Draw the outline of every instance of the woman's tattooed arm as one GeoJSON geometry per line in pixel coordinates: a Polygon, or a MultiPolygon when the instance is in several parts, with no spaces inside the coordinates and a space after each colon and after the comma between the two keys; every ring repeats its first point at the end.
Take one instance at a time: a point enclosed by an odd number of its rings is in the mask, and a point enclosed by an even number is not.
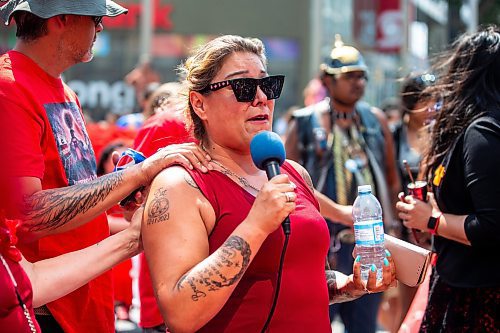
{"type": "Polygon", "coordinates": [[[354,291],[352,287],[349,286],[349,282],[347,280],[343,283],[339,283],[337,276],[338,272],[330,270],[326,272],[326,277],[329,295],[330,304],[336,303],[340,303],[354,300],[358,298],[363,295],[358,292],[354,291]]]}
{"type": "Polygon", "coordinates": [[[251,256],[251,250],[249,244],[242,238],[238,236],[230,236],[220,248],[208,259],[211,262],[203,268],[198,270],[192,270],[182,277],[177,284],[177,291],[189,286],[192,291],[191,299],[196,302],[201,298],[206,297],[208,293],[227,287],[231,287],[238,282],[248,267],[251,256]]]}
{"type": "Polygon", "coordinates": [[[352,288],[349,288],[349,281],[348,277],[341,273],[339,273],[330,269],[330,264],[327,258],[325,261],[325,266],[326,280],[329,294],[329,298],[330,304],[351,301],[358,298],[362,295],[357,292],[353,292],[352,288]],[[342,275],[343,281],[340,288],[337,282],[337,274],[342,275]]]}

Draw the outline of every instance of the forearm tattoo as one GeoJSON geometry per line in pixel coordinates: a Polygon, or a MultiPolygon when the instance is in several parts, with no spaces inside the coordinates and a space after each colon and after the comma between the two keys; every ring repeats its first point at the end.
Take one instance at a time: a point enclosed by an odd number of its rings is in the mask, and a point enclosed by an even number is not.
{"type": "Polygon", "coordinates": [[[87,183],[69,186],[64,188],[52,189],[41,191],[29,196],[24,196],[23,209],[23,213],[25,221],[30,222],[26,224],[29,231],[38,231],[55,229],[66,224],[77,216],[85,213],[103,201],[122,181],[123,177],[121,172],[117,172],[98,178],[87,183]]]}
{"type": "Polygon", "coordinates": [[[169,220],[169,201],[166,196],[167,190],[163,188],[159,188],[154,194],[154,198],[152,200],[148,210],[148,218],[147,225],[149,225],[169,220]]]}
{"type": "Polygon", "coordinates": [[[329,299],[330,303],[340,303],[350,301],[355,299],[359,297],[352,294],[348,291],[344,289],[339,289],[337,285],[336,277],[335,272],[331,270],[326,270],[326,278],[329,295],[329,299]]]}
{"type": "Polygon", "coordinates": [[[336,294],[338,290],[337,291],[336,277],[334,272],[330,270],[327,270],[326,273],[326,278],[329,294],[329,299],[332,300],[336,294]]]}
{"type": "Polygon", "coordinates": [[[189,285],[192,291],[191,300],[196,301],[203,297],[206,297],[208,292],[212,291],[216,291],[222,288],[231,286],[238,282],[250,263],[251,251],[249,244],[243,239],[237,236],[231,236],[225,242],[215,253],[215,257],[212,263],[202,270],[188,273],[181,278],[177,284],[177,290],[180,290],[189,285]]]}
{"type": "Polygon", "coordinates": [[[301,173],[302,178],[303,178],[307,185],[310,189],[313,193],[314,192],[314,188],[312,180],[310,176],[306,170],[302,170],[301,173]]]}

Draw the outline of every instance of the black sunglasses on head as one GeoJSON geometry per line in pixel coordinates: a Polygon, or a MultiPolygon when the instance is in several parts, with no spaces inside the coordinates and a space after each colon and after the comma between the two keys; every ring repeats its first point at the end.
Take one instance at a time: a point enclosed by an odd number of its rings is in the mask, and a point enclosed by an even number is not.
{"type": "Polygon", "coordinates": [[[252,102],[255,98],[257,91],[257,86],[259,86],[269,100],[279,98],[283,87],[285,75],[277,75],[273,76],[270,76],[259,79],[251,78],[242,78],[234,79],[213,83],[199,92],[204,93],[211,91],[215,91],[221,89],[230,85],[238,102],[252,102]]]}

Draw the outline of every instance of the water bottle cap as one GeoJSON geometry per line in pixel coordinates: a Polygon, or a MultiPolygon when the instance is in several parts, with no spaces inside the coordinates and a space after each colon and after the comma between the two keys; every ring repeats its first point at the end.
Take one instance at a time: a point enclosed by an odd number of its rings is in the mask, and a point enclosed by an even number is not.
{"type": "Polygon", "coordinates": [[[358,193],[371,193],[372,191],[372,189],[371,185],[360,185],[362,186],[358,186],[358,193]]]}

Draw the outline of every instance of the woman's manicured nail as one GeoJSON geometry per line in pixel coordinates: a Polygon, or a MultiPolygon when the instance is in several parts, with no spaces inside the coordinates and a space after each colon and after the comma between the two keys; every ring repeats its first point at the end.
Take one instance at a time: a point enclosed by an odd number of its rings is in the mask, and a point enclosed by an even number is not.
{"type": "Polygon", "coordinates": [[[372,272],[375,272],[376,271],[376,267],[375,264],[372,264],[370,269],[371,269],[372,272]]]}
{"type": "Polygon", "coordinates": [[[355,260],[355,262],[360,262],[360,255],[358,255],[355,260]]]}
{"type": "Polygon", "coordinates": [[[391,255],[391,253],[386,249],[385,248],[385,253],[387,257],[390,257],[391,255]]]}
{"type": "Polygon", "coordinates": [[[385,267],[389,266],[389,262],[386,257],[385,259],[384,257],[383,264],[384,262],[384,266],[387,266],[385,267]]]}

